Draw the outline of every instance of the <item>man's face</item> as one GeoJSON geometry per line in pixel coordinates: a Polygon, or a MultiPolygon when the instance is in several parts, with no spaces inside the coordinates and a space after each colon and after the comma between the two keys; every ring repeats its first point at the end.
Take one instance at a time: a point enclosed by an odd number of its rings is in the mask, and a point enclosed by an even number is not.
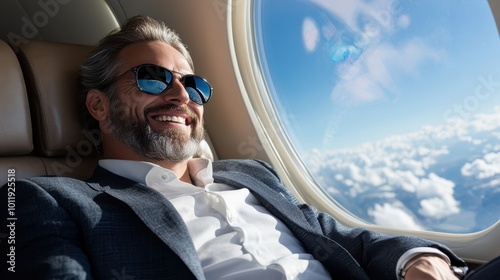
{"type": "MultiPolygon", "coordinates": [[[[204,107],[191,101],[188,94],[181,83],[177,74],[171,87],[159,95],[152,95],[140,91],[135,82],[135,73],[128,72],[116,82],[117,90],[116,97],[110,100],[111,111],[108,116],[107,125],[112,135],[125,144],[131,147],[138,154],[149,159],[170,161],[177,162],[185,160],[193,156],[196,152],[204,134],[202,117],[204,107]]],[[[183,55],[168,44],[158,41],[131,44],[120,52],[120,60],[122,64],[119,69],[119,74],[124,73],[130,69],[142,64],[153,64],[185,74],[192,74],[192,70],[183,55]]]]}

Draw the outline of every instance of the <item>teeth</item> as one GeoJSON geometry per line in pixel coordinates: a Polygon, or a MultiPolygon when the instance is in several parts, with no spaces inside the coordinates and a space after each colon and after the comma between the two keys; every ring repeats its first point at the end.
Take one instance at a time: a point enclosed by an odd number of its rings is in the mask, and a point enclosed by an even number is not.
{"type": "Polygon", "coordinates": [[[176,116],[167,116],[163,115],[155,118],[155,120],[159,121],[164,122],[168,121],[173,122],[184,124],[185,122],[185,118],[180,117],[176,116]]]}

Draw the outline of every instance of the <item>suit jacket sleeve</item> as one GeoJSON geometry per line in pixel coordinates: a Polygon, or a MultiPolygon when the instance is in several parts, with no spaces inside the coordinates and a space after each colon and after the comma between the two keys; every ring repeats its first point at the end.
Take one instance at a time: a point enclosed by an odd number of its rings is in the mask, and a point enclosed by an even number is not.
{"type": "Polygon", "coordinates": [[[337,242],[346,249],[360,264],[371,279],[396,279],[396,265],[400,257],[407,251],[413,248],[420,247],[429,247],[438,249],[450,257],[454,266],[466,267],[464,262],[460,259],[450,250],[443,245],[429,240],[408,236],[392,236],[378,233],[374,231],[363,228],[349,228],[342,225],[331,216],[325,213],[320,212],[312,207],[305,205],[299,205],[306,217],[315,217],[309,220],[312,225],[321,230],[324,235],[337,242]]]}
{"type": "MultiPolygon", "coordinates": [[[[1,270],[0,279],[92,279],[91,275],[89,261],[84,251],[81,241],[81,234],[75,221],[79,217],[72,217],[58,202],[62,197],[54,198],[49,191],[43,189],[38,185],[30,181],[21,180],[16,182],[15,191],[15,203],[16,207],[13,215],[7,211],[7,207],[1,207],[1,224],[2,233],[8,224],[14,223],[15,227],[6,235],[15,236],[15,244],[9,244],[2,239],[0,245],[0,262],[1,270]],[[15,272],[7,270],[13,263],[7,263],[14,258],[15,264],[15,272]],[[14,248],[15,258],[7,257],[7,255],[14,248]],[[16,221],[6,219],[14,217],[16,221]]],[[[5,185],[0,190],[0,201],[7,201],[7,193],[14,191],[5,185]]]]}

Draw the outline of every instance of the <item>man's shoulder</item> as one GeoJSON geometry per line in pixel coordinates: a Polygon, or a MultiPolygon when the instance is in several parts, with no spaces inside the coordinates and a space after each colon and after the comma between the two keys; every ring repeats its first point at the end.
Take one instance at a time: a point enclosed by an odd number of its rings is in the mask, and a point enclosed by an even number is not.
{"type": "Polygon", "coordinates": [[[229,160],[218,160],[213,163],[214,178],[219,179],[223,177],[228,178],[236,178],[240,180],[244,178],[250,178],[261,181],[269,183],[273,182],[276,183],[281,184],[281,180],[279,176],[276,172],[271,165],[263,161],[254,159],[233,159],[229,160]]]}
{"type": "Polygon", "coordinates": [[[82,203],[91,203],[92,199],[100,193],[97,189],[93,189],[84,181],[79,179],[59,176],[40,176],[16,180],[15,185],[11,186],[5,185],[0,187],[0,198],[15,193],[16,203],[19,205],[31,205],[30,207],[35,208],[37,207],[44,208],[46,203],[53,203],[56,201],[62,205],[79,205],[82,203]]]}
{"type": "Polygon", "coordinates": [[[83,180],[74,178],[59,176],[54,176],[49,175],[45,176],[33,177],[24,179],[20,179],[16,181],[16,192],[30,192],[36,190],[36,189],[43,190],[50,193],[55,192],[59,193],[76,192],[87,189],[89,185],[83,180]]]}
{"type": "Polygon", "coordinates": [[[35,187],[43,189],[47,191],[67,192],[80,191],[84,191],[90,189],[96,190],[100,184],[99,182],[107,179],[112,180],[115,175],[111,173],[106,173],[106,171],[102,171],[99,167],[94,170],[94,174],[88,179],[77,178],[61,176],[50,175],[40,176],[16,180],[16,186],[19,188],[24,188],[35,187]]]}
{"type": "Polygon", "coordinates": [[[18,182],[34,183],[40,185],[54,185],[71,183],[72,184],[85,184],[85,180],[69,177],[60,176],[52,175],[44,175],[46,176],[30,177],[32,178],[20,179],[18,182]]]}
{"type": "Polygon", "coordinates": [[[249,169],[258,169],[263,170],[261,169],[273,170],[273,168],[267,163],[261,160],[255,159],[225,159],[219,160],[213,162],[214,171],[245,171],[249,169]]]}

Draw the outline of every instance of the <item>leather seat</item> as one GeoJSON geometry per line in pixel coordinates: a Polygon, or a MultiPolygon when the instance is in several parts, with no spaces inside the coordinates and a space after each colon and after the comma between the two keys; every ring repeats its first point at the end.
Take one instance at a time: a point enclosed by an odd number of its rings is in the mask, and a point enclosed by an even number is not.
{"type": "Polygon", "coordinates": [[[98,156],[89,137],[84,133],[80,117],[80,109],[78,105],[78,80],[79,66],[91,50],[92,46],[41,41],[30,41],[19,46],[18,58],[24,73],[32,116],[35,154],[43,161],[48,175],[58,175],[84,179],[90,176],[97,162],[98,156]]]}
{"type": "Polygon", "coordinates": [[[11,47],[7,45],[4,41],[0,41],[0,111],[2,115],[0,119],[0,185],[6,184],[9,169],[15,170],[15,174],[16,178],[45,174],[45,168],[42,162],[39,158],[32,156],[33,147],[32,128],[28,99],[23,74],[15,54],[11,47]]]}

